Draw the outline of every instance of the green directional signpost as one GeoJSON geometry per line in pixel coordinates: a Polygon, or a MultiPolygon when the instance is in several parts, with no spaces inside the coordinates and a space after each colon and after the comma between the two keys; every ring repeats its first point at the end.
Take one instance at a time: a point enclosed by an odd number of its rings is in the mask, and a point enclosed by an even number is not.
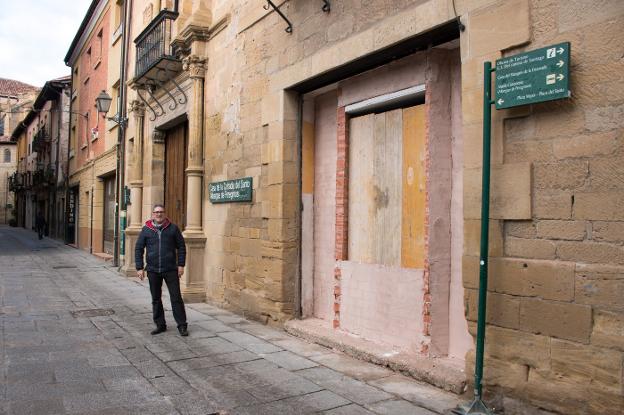
{"type": "Polygon", "coordinates": [[[524,105],[570,97],[569,78],[570,43],[567,42],[496,60],[495,73],[496,86],[495,93],[495,106],[497,110],[524,105]]]}
{"type": "Polygon", "coordinates": [[[452,413],[458,415],[488,415],[493,414],[482,400],[482,386],[486,320],[486,308],[488,277],[488,267],[490,168],[491,128],[491,107],[493,103],[497,110],[570,97],[569,80],[570,42],[566,42],[497,60],[494,69],[489,61],[484,62],[483,140],[482,198],[481,219],[481,233],[479,267],[479,288],[476,344],[474,397],[472,401],[453,410],[452,413]],[[491,77],[495,71],[495,95],[493,98],[491,77]]]}

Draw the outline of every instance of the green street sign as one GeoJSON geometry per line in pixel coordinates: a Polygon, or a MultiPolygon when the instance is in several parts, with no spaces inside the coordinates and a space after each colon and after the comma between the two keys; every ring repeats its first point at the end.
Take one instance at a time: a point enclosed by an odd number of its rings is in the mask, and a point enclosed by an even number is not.
{"type": "Polygon", "coordinates": [[[570,42],[565,42],[497,60],[495,68],[495,106],[497,110],[541,102],[555,100],[570,97],[569,80],[570,42]]]}
{"type": "Polygon", "coordinates": [[[209,185],[209,198],[212,203],[245,202],[249,202],[252,201],[252,178],[249,177],[231,180],[211,183],[209,185]]]}

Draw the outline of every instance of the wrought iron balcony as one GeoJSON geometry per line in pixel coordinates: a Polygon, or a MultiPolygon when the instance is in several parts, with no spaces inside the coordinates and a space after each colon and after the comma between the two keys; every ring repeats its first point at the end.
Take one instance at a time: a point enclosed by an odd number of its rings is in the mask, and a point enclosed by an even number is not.
{"type": "Polygon", "coordinates": [[[135,40],[136,52],[135,82],[145,78],[156,80],[165,78],[158,73],[164,71],[174,71],[179,72],[181,69],[181,61],[175,57],[171,46],[172,36],[172,28],[174,20],[178,17],[179,13],[167,10],[162,10],[142,32],[138,36],[135,40]]]}
{"type": "Polygon", "coordinates": [[[34,152],[38,152],[44,150],[46,145],[49,143],[50,139],[49,135],[45,129],[46,128],[42,128],[34,135],[32,145],[32,149],[34,152]]]}

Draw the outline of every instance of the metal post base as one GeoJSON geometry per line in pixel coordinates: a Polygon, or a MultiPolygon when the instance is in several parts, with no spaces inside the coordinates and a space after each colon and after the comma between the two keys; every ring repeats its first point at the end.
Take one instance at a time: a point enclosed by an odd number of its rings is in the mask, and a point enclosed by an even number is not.
{"type": "Polygon", "coordinates": [[[473,401],[468,404],[461,405],[451,411],[451,415],[493,415],[493,412],[490,411],[480,398],[476,397],[473,401]]]}

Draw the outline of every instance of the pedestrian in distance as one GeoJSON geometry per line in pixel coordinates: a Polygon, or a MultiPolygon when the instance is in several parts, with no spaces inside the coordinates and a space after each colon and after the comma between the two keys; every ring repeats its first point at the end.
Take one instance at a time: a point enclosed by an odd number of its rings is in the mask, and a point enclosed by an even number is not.
{"type": "Polygon", "coordinates": [[[45,231],[46,223],[45,217],[42,211],[39,211],[36,216],[35,221],[35,228],[38,234],[38,238],[40,241],[43,237],[45,231]]]}
{"type": "Polygon", "coordinates": [[[177,225],[172,223],[166,216],[165,207],[161,204],[155,204],[153,208],[152,219],[145,222],[137,240],[135,248],[135,260],[137,272],[139,279],[144,280],[146,272],[148,278],[152,300],[153,318],[156,327],[150,334],[155,335],[163,332],[167,329],[163,305],[161,300],[163,279],[166,284],[169,292],[173,314],[180,336],[188,336],[186,315],[184,303],[181,295],[179,279],[183,276],[186,256],[185,241],[177,225]],[[146,264],[144,265],[143,257],[146,250],[146,264]]]}

